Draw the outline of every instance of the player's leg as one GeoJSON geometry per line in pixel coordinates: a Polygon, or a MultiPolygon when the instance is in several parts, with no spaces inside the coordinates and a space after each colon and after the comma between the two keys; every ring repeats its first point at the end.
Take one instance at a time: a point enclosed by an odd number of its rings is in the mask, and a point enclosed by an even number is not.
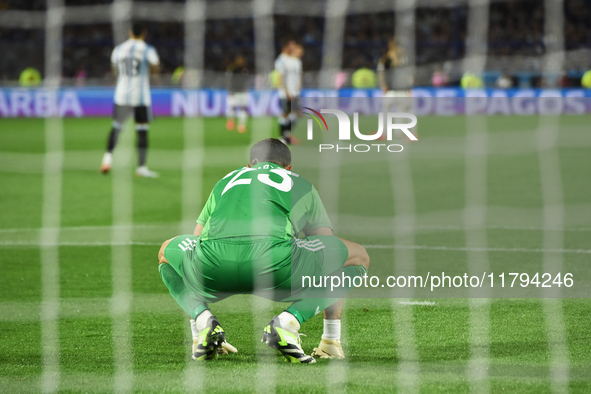
{"type": "Polygon", "coordinates": [[[323,331],[319,345],[313,349],[312,356],[314,357],[327,358],[344,358],[345,356],[340,343],[341,337],[341,320],[344,301],[345,300],[341,299],[332,305],[326,308],[323,312],[323,331]]]}
{"type": "Polygon", "coordinates": [[[144,106],[134,107],[137,138],[138,162],[138,167],[136,172],[136,176],[154,178],[158,177],[158,173],[149,170],[146,164],[148,144],[148,139],[149,123],[152,119],[150,107],[144,106]]]}
{"type": "Polygon", "coordinates": [[[235,113],[236,99],[235,94],[231,92],[228,92],[227,101],[227,109],[226,118],[227,116],[226,127],[228,131],[230,131],[234,130],[235,126],[235,119],[234,119],[236,115],[235,113]]]}
{"type": "Polygon", "coordinates": [[[388,112],[392,112],[394,103],[395,103],[396,92],[393,90],[387,90],[389,91],[385,92],[382,98],[382,112],[386,113],[388,112]]]}
{"type": "MultiPolygon", "coordinates": [[[[364,248],[360,245],[330,236],[316,236],[297,241],[292,253],[292,281],[300,282],[304,276],[318,276],[323,277],[327,275],[355,277],[365,275],[369,266],[369,258],[364,248]]],[[[313,362],[312,357],[308,356],[303,352],[299,338],[299,331],[301,324],[321,311],[329,308],[329,316],[340,319],[341,304],[333,307],[338,302],[344,291],[333,294],[322,292],[314,294],[311,290],[303,287],[299,289],[293,288],[292,298],[300,298],[278,316],[274,317],[272,321],[265,328],[263,339],[271,346],[281,351],[288,361],[306,363],[313,362]]],[[[330,336],[337,335],[337,339],[323,340],[315,352],[320,357],[344,357],[340,343],[340,320],[336,328],[332,321],[330,336]]]]}
{"type": "Polygon", "coordinates": [[[163,243],[158,253],[159,269],[160,274],[164,283],[169,290],[172,297],[176,300],[179,305],[192,319],[196,319],[200,314],[208,309],[207,304],[201,300],[195,298],[195,294],[189,290],[182,275],[183,271],[182,268],[185,252],[182,248],[186,249],[192,247],[195,241],[193,236],[187,236],[183,235],[168,240],[163,243]]]}
{"type": "MultiPolygon", "coordinates": [[[[331,304],[324,309],[323,333],[319,345],[313,349],[312,356],[324,358],[344,358],[345,356],[340,343],[341,327],[341,320],[343,300],[339,298],[335,303],[335,298],[329,297],[323,299],[309,298],[305,298],[293,304],[288,311],[292,312],[296,315],[299,314],[303,319],[307,319],[311,311],[315,306],[318,310],[327,304],[331,304]]],[[[339,244],[336,248],[332,247],[333,253],[323,253],[326,255],[322,264],[326,266],[319,276],[323,276],[329,271],[335,270],[328,275],[339,277],[348,276],[352,278],[356,276],[363,276],[369,267],[369,257],[364,247],[356,243],[340,238],[339,239],[346,248],[347,257],[342,267],[337,266],[342,259],[339,255],[339,244]]],[[[334,295],[342,296],[343,292],[334,295]]]]}
{"type": "Polygon", "coordinates": [[[131,108],[127,106],[120,106],[115,104],[113,112],[113,120],[112,127],[107,140],[107,144],[106,151],[103,157],[101,165],[101,173],[106,174],[111,170],[112,164],[112,153],[117,143],[119,134],[124,126],[125,122],[130,115],[131,108]]]}
{"type": "Polygon", "coordinates": [[[236,94],[237,108],[237,116],[238,122],[237,131],[240,133],[246,133],[246,123],[248,114],[247,111],[248,101],[248,97],[246,93],[242,92],[236,94]]]}
{"type": "Polygon", "coordinates": [[[289,127],[289,138],[290,144],[299,145],[301,142],[290,132],[295,129],[297,121],[301,115],[300,110],[299,101],[299,97],[292,97],[289,106],[289,113],[288,117],[289,127]]]}
{"type": "MultiPolygon", "coordinates": [[[[319,346],[313,349],[312,356],[323,358],[345,358],[340,342],[341,330],[341,320],[343,304],[343,299],[340,300],[328,307],[323,312],[324,317],[323,326],[323,332],[319,346]]],[[[342,239],[341,240],[346,245],[349,252],[349,256],[345,264],[351,266],[361,265],[368,269],[369,265],[369,258],[366,251],[361,245],[342,239]]]]}
{"type": "MultiPolygon", "coordinates": [[[[217,358],[218,353],[237,352],[236,348],[225,342],[225,333],[216,316],[212,315],[202,294],[188,288],[183,264],[201,264],[200,259],[187,259],[186,252],[196,247],[198,237],[191,235],[182,235],[166,241],[162,245],[158,253],[159,269],[161,276],[171,295],[190,317],[191,328],[193,336],[193,360],[205,360],[217,358]]],[[[197,282],[194,278],[190,278],[191,283],[197,282]]],[[[193,252],[192,256],[197,256],[193,252]]]]}
{"type": "MultiPolygon", "coordinates": [[[[356,243],[343,239],[331,236],[314,236],[298,242],[297,247],[292,255],[292,264],[296,263],[295,268],[292,272],[292,279],[296,285],[292,285],[292,297],[302,298],[290,306],[287,311],[291,313],[302,323],[334,304],[351,289],[351,282],[347,281],[333,291],[328,289],[316,290],[309,285],[311,281],[306,282],[306,278],[343,277],[353,278],[366,275],[371,261],[364,247],[356,243]]],[[[337,306],[332,313],[338,314],[337,306]]]]}
{"type": "Polygon", "coordinates": [[[281,115],[279,117],[279,123],[280,139],[285,143],[289,145],[291,144],[291,125],[289,117],[291,110],[291,101],[286,98],[280,98],[280,104],[282,111],[281,115]]]}

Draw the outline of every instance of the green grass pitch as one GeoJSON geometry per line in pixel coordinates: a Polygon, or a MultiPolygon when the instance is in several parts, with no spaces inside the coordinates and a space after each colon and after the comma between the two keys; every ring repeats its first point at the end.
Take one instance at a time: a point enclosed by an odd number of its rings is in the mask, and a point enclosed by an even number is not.
{"type": "MultiPolygon", "coordinates": [[[[133,177],[135,155],[133,130],[129,124],[121,137],[112,174],[103,177],[98,170],[111,119],[97,119],[67,119],[63,121],[63,158],[61,173],[58,254],[59,313],[56,333],[60,392],[111,392],[122,383],[136,392],[262,392],[273,390],[280,392],[445,392],[494,391],[543,393],[566,388],[573,392],[591,392],[591,300],[567,298],[556,303],[539,299],[494,299],[483,303],[465,298],[429,299],[430,304],[410,305],[388,298],[347,299],[343,321],[343,345],[348,359],[302,366],[283,363],[283,358],[260,343],[261,328],[286,305],[262,302],[253,296],[236,296],[211,306],[239,353],[201,365],[190,361],[188,321],[159,278],[156,257],[160,242],[193,228],[181,220],[195,219],[216,180],[246,162],[250,142],[274,134],[274,119],[252,119],[247,134],[225,131],[225,119],[157,119],[150,130],[149,166],[162,176],[156,180],[133,177]],[[112,295],[123,278],[114,278],[121,268],[111,258],[128,254],[131,263],[128,287],[132,292],[130,314],[113,318],[112,295]],[[112,224],[129,221],[130,246],[110,246],[117,241],[112,224]],[[204,146],[197,164],[188,165],[182,149],[189,143],[204,146]],[[184,193],[199,193],[188,200],[196,206],[184,206],[184,193]],[[112,203],[123,195],[123,209],[112,203]]],[[[46,137],[44,120],[0,119],[0,331],[0,392],[40,392],[47,377],[42,341],[43,291],[41,232],[44,208],[44,187],[53,187],[44,176],[46,150],[54,149],[55,140],[46,137]]],[[[488,131],[485,180],[487,216],[484,234],[490,263],[526,263],[541,268],[548,234],[542,227],[545,206],[542,171],[535,131],[554,121],[540,117],[511,117],[495,116],[481,119],[488,131]],[[516,253],[515,248],[538,250],[516,253]]],[[[427,117],[419,120],[419,142],[409,149],[416,227],[413,243],[429,247],[414,251],[416,264],[467,265],[466,236],[462,219],[468,193],[465,186],[467,136],[470,126],[463,117],[427,117]]],[[[564,212],[561,240],[563,249],[589,251],[591,247],[591,138],[588,115],[558,117],[559,133],[556,148],[559,163],[560,191],[564,212]]],[[[354,217],[392,218],[397,207],[382,202],[394,200],[392,186],[374,185],[358,171],[355,163],[346,163],[340,178],[338,234],[364,244],[392,244],[394,234],[370,228],[358,232],[354,217]]],[[[310,353],[322,334],[322,319],[319,315],[303,325],[304,349],[310,353]]],[[[590,253],[559,253],[566,268],[590,263],[590,253]]],[[[397,255],[392,249],[368,249],[374,265],[393,261],[397,255]]],[[[311,170],[310,180],[317,184],[319,177],[311,170]]],[[[386,172],[394,170],[377,163],[377,168],[386,172]]]]}

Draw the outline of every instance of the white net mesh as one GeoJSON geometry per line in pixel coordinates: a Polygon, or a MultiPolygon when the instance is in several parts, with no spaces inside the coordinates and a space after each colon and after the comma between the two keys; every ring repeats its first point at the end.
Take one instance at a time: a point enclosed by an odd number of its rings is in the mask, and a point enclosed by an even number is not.
{"type": "MultiPolygon", "coordinates": [[[[245,55],[253,72],[252,87],[269,88],[269,77],[282,40],[293,35],[306,47],[304,87],[334,88],[339,75],[347,77],[342,86],[350,85],[352,72],[362,66],[373,69],[387,48],[388,39],[394,35],[405,50],[408,61],[395,76],[403,80],[414,79],[415,85],[431,85],[434,70],[446,71],[450,83],[457,83],[464,72],[510,74],[518,85],[522,74],[529,85],[557,86],[561,73],[582,71],[589,65],[591,36],[590,4],[576,0],[510,1],[378,0],[374,1],[342,0],[193,0],[164,2],[120,0],[93,2],[50,0],[46,2],[12,2],[7,10],[0,11],[0,72],[2,85],[16,85],[20,71],[30,64],[43,72],[44,86],[53,91],[64,85],[112,85],[109,56],[113,46],[125,40],[133,19],[148,22],[149,42],[155,44],[162,58],[165,85],[175,84],[172,73],[179,65],[193,72],[179,83],[185,88],[225,87],[225,67],[238,52],[245,55]]],[[[59,119],[48,119],[45,127],[47,150],[45,154],[41,264],[43,283],[43,391],[55,391],[59,386],[59,264],[58,257],[64,129],[59,119]]],[[[130,243],[131,208],[129,172],[114,172],[112,204],[118,209],[113,225],[121,227],[105,243],[112,244],[113,284],[112,309],[116,374],[113,389],[128,392],[133,385],[134,374],[130,352],[130,243]]],[[[465,231],[469,265],[475,270],[487,270],[486,195],[488,134],[486,120],[468,119],[468,128],[477,132],[468,137],[466,147],[466,213],[465,231]]],[[[182,210],[183,228],[194,221],[195,207],[201,206],[204,153],[203,118],[186,118],[185,122],[182,173],[182,210]]],[[[540,168],[544,197],[544,228],[562,228],[564,217],[562,200],[556,142],[557,125],[550,123],[539,131],[540,168]]],[[[488,300],[471,304],[471,362],[468,376],[474,390],[486,390],[489,350],[488,345],[490,317],[488,300]]],[[[418,353],[411,310],[396,300],[392,308],[397,311],[399,354],[405,358],[398,366],[399,388],[419,391],[418,362],[418,353]]],[[[562,309],[551,300],[545,304],[551,348],[553,389],[560,392],[568,378],[562,309]]],[[[413,246],[416,222],[410,161],[392,167],[393,179],[407,186],[392,189],[406,229],[397,239],[413,246]]],[[[326,202],[334,209],[338,202],[339,166],[325,166],[320,176],[326,202]]],[[[188,387],[204,386],[205,371],[190,363],[184,376],[188,387]]],[[[543,248],[559,250],[564,246],[560,231],[546,231],[543,248]]],[[[264,363],[260,364],[261,392],[275,387],[276,370],[269,375],[264,363]]],[[[346,379],[348,364],[334,364],[329,377],[340,386],[346,379]]],[[[252,142],[266,137],[272,121],[262,118],[253,130],[252,142]]],[[[415,263],[413,249],[396,249],[397,259],[415,263]]],[[[268,304],[253,304],[253,314],[267,312],[268,304]]],[[[547,253],[545,264],[562,264],[547,253]]],[[[121,161],[131,152],[119,151],[121,161]]]]}

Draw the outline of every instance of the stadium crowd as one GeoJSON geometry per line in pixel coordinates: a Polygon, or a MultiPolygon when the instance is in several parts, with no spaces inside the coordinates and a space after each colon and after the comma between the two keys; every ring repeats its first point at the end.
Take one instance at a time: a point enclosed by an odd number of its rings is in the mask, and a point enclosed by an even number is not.
{"type": "MultiPolygon", "coordinates": [[[[488,56],[502,59],[517,55],[533,57],[544,55],[544,2],[536,0],[490,2],[489,8],[488,56]]],[[[415,61],[417,65],[430,65],[429,84],[433,73],[439,73],[449,63],[464,58],[468,11],[467,5],[450,7],[415,9],[415,61]]],[[[81,80],[91,78],[109,83],[112,79],[110,73],[110,54],[114,45],[111,25],[103,23],[94,25],[65,25],[63,32],[63,78],[81,80]]],[[[344,30],[342,68],[351,72],[361,68],[375,69],[380,57],[384,55],[390,37],[395,33],[395,11],[385,12],[347,15],[344,30]]],[[[235,19],[207,19],[205,29],[204,68],[223,73],[238,53],[244,56],[250,69],[256,72],[254,54],[254,24],[252,18],[235,19]]],[[[44,71],[44,31],[24,28],[0,28],[0,49],[4,55],[0,60],[0,81],[17,80],[21,71],[28,66],[44,71]]],[[[317,71],[321,68],[323,48],[324,17],[274,15],[275,57],[280,51],[281,42],[288,37],[294,37],[303,44],[306,51],[302,60],[304,72],[317,71]]],[[[148,42],[155,46],[160,55],[163,74],[171,74],[184,62],[184,35],[183,22],[148,22],[148,42]]],[[[565,50],[591,48],[591,4],[584,0],[565,0],[565,50]]],[[[38,11],[44,10],[46,6],[44,0],[0,0],[0,10],[12,9],[38,11]]],[[[66,6],[112,3],[112,0],[65,0],[66,6]]],[[[523,71],[539,72],[527,64],[523,71]]],[[[171,3],[184,3],[184,0],[166,0],[171,3]]],[[[508,70],[497,69],[501,75],[508,70]]],[[[585,69],[578,69],[574,72],[582,73],[585,69]]]]}

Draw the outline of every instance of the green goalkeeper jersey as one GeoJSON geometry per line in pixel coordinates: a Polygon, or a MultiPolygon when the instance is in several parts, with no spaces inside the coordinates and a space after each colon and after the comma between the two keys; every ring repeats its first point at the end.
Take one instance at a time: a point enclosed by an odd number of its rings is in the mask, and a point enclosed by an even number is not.
{"type": "Polygon", "coordinates": [[[283,239],[290,239],[302,232],[307,235],[313,230],[322,227],[332,227],[326,211],[314,186],[300,176],[273,163],[263,162],[250,168],[244,167],[231,172],[215,185],[197,221],[204,226],[200,239],[206,240],[235,237],[255,236],[272,237],[283,239]]]}

